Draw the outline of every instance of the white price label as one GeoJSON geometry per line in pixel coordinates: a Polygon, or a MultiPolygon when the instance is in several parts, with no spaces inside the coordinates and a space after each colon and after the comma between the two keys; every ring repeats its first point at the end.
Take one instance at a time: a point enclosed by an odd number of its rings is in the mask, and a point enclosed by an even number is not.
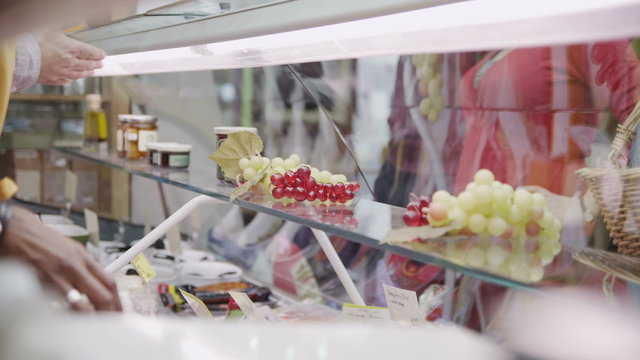
{"type": "Polygon", "coordinates": [[[417,299],[416,292],[397,288],[383,284],[384,292],[391,319],[394,321],[410,323],[414,325],[418,325],[424,323],[425,321],[422,317],[417,299]]]}
{"type": "Polygon", "coordinates": [[[354,321],[362,323],[384,323],[390,321],[390,316],[388,308],[368,306],[361,306],[352,304],[348,304],[344,303],[342,308],[342,312],[341,319],[350,321],[354,321]]]}
{"type": "Polygon", "coordinates": [[[230,296],[231,296],[249,320],[261,322],[266,322],[265,316],[258,310],[255,304],[251,300],[246,293],[239,292],[233,291],[229,291],[230,296]]]}
{"type": "Polygon", "coordinates": [[[98,218],[96,213],[89,209],[85,208],[84,210],[85,222],[86,228],[89,233],[89,238],[92,244],[99,246],[100,235],[99,224],[98,218]]]}

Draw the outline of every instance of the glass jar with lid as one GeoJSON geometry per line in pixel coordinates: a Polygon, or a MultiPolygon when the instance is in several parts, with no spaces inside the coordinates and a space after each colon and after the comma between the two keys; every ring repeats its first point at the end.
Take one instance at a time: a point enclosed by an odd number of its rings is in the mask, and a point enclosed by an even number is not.
{"type": "Polygon", "coordinates": [[[124,132],[124,148],[125,158],[130,159],[145,159],[147,155],[147,144],[151,142],[156,142],[158,138],[157,118],[150,115],[120,115],[128,120],[128,124],[124,132]]]}
{"type": "Polygon", "coordinates": [[[159,155],[157,165],[162,167],[179,168],[188,168],[190,161],[190,153],[192,149],[192,145],[186,144],[172,143],[157,143],[157,151],[159,155]]]}

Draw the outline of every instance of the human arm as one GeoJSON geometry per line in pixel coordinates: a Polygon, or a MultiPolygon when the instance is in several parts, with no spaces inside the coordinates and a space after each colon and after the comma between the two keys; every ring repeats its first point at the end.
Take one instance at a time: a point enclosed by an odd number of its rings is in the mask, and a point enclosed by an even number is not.
{"type": "Polygon", "coordinates": [[[93,75],[93,70],[100,68],[102,64],[101,60],[106,57],[106,53],[102,50],[92,46],[70,38],[63,34],[59,33],[50,33],[38,37],[38,42],[40,46],[41,56],[41,60],[40,73],[37,82],[48,85],[61,85],[73,80],[93,75]]]}
{"type": "Polygon", "coordinates": [[[16,62],[13,77],[12,91],[18,91],[28,88],[37,82],[48,85],[62,85],[76,79],[91,76],[94,70],[102,66],[101,60],[107,55],[102,50],[70,38],[60,33],[50,33],[35,37],[29,34],[22,34],[17,38],[16,47],[16,62]]]}
{"type": "MultiPolygon", "coordinates": [[[[22,259],[32,265],[37,272],[41,281],[51,286],[63,295],[74,289],[87,295],[95,309],[107,311],[120,311],[121,307],[115,283],[90,256],[80,244],[57,233],[42,223],[30,212],[18,206],[12,206],[11,215],[0,245],[0,256],[8,256],[22,259]]],[[[87,310],[82,303],[72,304],[76,310],[87,310]]]]}

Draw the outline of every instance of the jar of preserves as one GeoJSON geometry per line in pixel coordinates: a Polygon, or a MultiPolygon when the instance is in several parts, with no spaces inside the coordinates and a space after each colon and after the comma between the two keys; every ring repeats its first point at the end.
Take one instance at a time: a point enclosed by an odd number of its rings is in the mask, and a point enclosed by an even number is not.
{"type": "Polygon", "coordinates": [[[158,138],[157,118],[149,115],[125,115],[128,120],[128,125],[124,133],[124,138],[125,158],[130,159],[145,159],[147,155],[147,144],[151,142],[156,142],[158,138]]]}
{"type": "Polygon", "coordinates": [[[157,166],[158,165],[162,167],[179,168],[188,168],[190,161],[190,153],[193,145],[174,143],[157,143],[157,151],[159,155],[157,166]]]}

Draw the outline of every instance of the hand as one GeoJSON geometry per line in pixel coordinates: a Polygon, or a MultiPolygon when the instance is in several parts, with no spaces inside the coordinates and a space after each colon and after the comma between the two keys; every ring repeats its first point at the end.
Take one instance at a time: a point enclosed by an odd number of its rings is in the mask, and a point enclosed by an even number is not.
{"type": "MultiPolygon", "coordinates": [[[[109,311],[122,311],[115,283],[91,257],[80,244],[55,232],[44,224],[30,212],[17,206],[13,206],[11,218],[0,248],[0,256],[11,256],[23,259],[32,265],[39,275],[41,281],[52,286],[64,296],[71,290],[75,289],[88,296],[95,309],[109,311]]],[[[86,305],[79,302],[70,305],[76,310],[89,310],[86,305]]]]}
{"type": "Polygon", "coordinates": [[[76,40],[69,38],[61,33],[53,33],[38,37],[41,53],[41,67],[38,82],[47,85],[62,85],[76,79],[92,76],[94,70],[102,67],[101,60],[106,57],[106,53],[102,50],[76,40]]]}

